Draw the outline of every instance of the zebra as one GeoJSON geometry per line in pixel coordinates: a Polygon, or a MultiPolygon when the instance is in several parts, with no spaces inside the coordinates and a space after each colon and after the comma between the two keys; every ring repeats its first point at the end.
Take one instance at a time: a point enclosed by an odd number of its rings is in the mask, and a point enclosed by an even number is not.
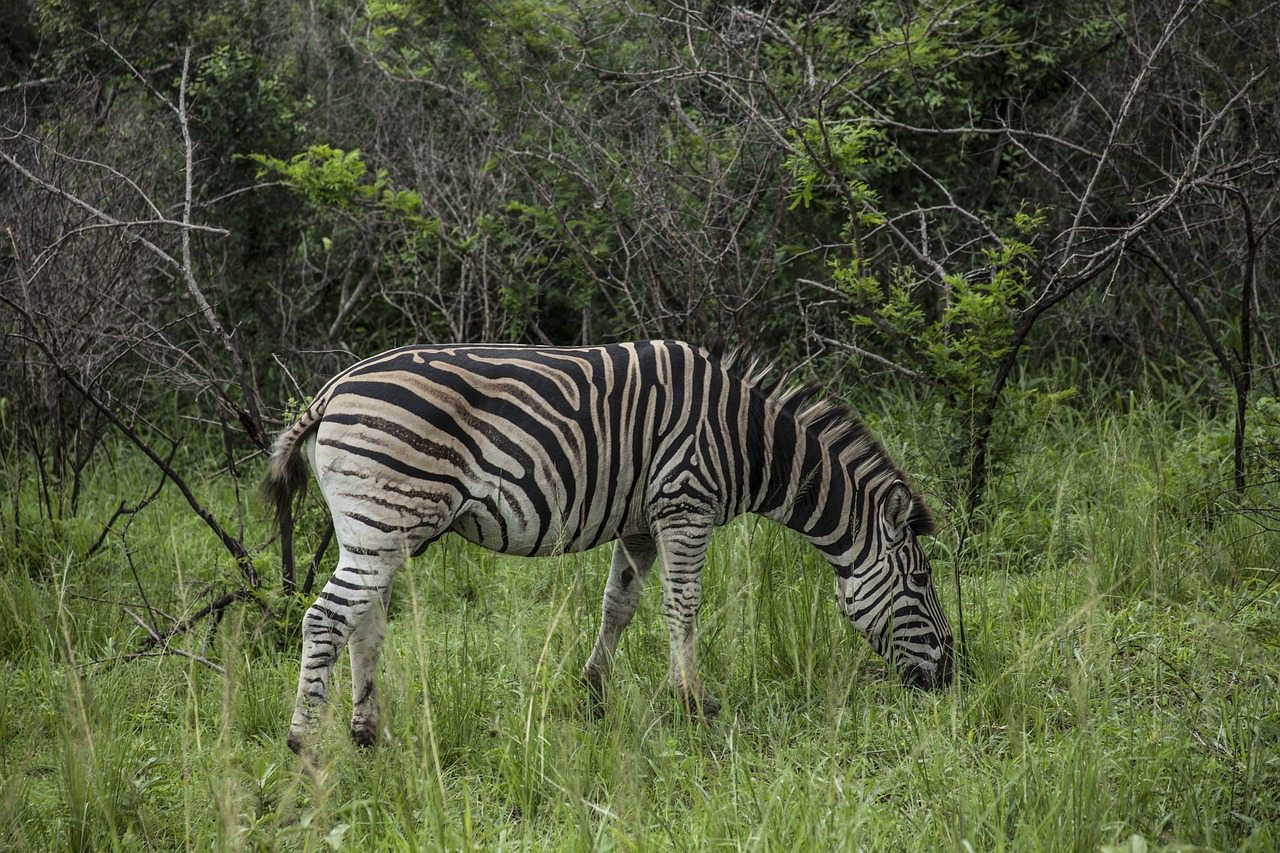
{"type": "Polygon", "coordinates": [[[393,575],[409,556],[420,554],[446,531],[505,555],[546,555],[587,550],[607,541],[616,542],[603,595],[600,630],[581,677],[594,700],[599,700],[621,635],[637,609],[643,586],[656,561],[670,643],[670,682],[691,714],[713,717],[722,707],[702,686],[696,662],[696,619],[701,597],[703,566],[712,530],[749,511],[781,523],[807,538],[834,567],[839,601],[855,629],[913,685],[930,688],[951,683],[954,640],[919,539],[935,533],[933,514],[864,425],[847,408],[825,401],[817,384],[793,382],[788,373],[747,361],[742,354],[662,340],[578,347],[481,344],[401,347],[361,361],[332,379],[274,443],[262,489],[283,524],[308,476],[308,463],[329,508],[339,548],[337,568],[304,616],[301,668],[288,745],[299,753],[327,699],[334,658],[349,644],[353,698],[352,737],[361,746],[379,737],[377,669],[393,575]]]}

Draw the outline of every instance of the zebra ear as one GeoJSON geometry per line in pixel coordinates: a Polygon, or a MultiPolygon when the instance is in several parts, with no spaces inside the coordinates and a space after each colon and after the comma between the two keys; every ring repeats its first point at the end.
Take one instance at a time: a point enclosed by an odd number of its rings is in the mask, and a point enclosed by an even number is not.
{"type": "Polygon", "coordinates": [[[910,522],[913,511],[914,499],[909,487],[901,480],[895,480],[891,485],[886,495],[882,511],[882,515],[892,540],[896,541],[903,536],[910,522]]]}
{"type": "Polygon", "coordinates": [[[935,533],[936,525],[933,515],[921,499],[914,495],[908,485],[903,480],[897,480],[891,485],[885,500],[883,515],[891,536],[895,541],[904,535],[908,526],[917,536],[931,536],[935,533]]]}

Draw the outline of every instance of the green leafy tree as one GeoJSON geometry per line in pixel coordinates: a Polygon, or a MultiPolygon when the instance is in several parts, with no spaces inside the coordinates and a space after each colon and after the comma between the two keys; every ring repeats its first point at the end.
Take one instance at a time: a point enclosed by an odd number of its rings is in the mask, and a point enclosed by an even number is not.
{"type": "MultiPolygon", "coordinates": [[[[946,402],[944,432],[955,437],[952,452],[958,470],[970,470],[969,499],[975,506],[981,499],[982,482],[973,480],[976,453],[987,453],[993,437],[980,431],[996,422],[995,408],[1010,412],[1041,412],[1071,395],[1072,388],[1046,394],[1033,389],[1011,389],[1003,394],[997,385],[1002,363],[1013,352],[1016,321],[1035,293],[1032,275],[1037,253],[1033,242],[1046,221],[1040,210],[1019,210],[1005,227],[1006,235],[981,248],[980,265],[966,272],[944,274],[935,282],[920,274],[914,265],[899,264],[882,271],[871,261],[871,244],[888,219],[879,195],[863,176],[874,169],[871,153],[881,132],[869,123],[809,121],[795,137],[795,150],[787,164],[794,181],[791,206],[809,207],[834,173],[843,178],[838,193],[848,214],[842,233],[851,251],[829,259],[831,285],[846,301],[852,336],[843,345],[914,380],[938,388],[946,402]]],[[[1011,448],[997,437],[997,461],[1011,448]]],[[[1020,428],[1019,420],[999,420],[1008,431],[1020,428]]]]}

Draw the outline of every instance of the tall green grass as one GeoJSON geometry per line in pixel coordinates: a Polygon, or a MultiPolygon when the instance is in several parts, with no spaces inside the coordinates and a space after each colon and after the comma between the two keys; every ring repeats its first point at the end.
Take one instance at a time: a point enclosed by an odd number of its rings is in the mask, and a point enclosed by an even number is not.
{"type": "MultiPolygon", "coordinates": [[[[577,676],[594,639],[609,550],[554,559],[512,560],[447,540],[400,572],[381,672],[387,743],[363,751],[348,742],[349,678],[344,658],[335,672],[335,700],[320,729],[323,765],[307,774],[284,744],[297,670],[297,639],[251,604],[185,640],[185,648],[221,665],[226,674],[174,655],[119,662],[142,636],[110,601],[134,597],[120,541],[85,559],[95,519],[147,485],[145,471],[96,478],[78,518],[53,523],[24,507],[24,530],[4,528],[0,582],[0,850],[807,849],[925,850],[1276,849],[1280,844],[1280,543],[1238,516],[1216,511],[1216,468],[1203,454],[1206,425],[1141,399],[1119,412],[1067,409],[1029,431],[996,485],[989,511],[963,552],[969,662],[956,689],[927,694],[902,687],[833,606],[831,570],[800,539],[759,519],[742,519],[714,537],[700,625],[704,679],[726,708],[712,724],[690,722],[665,686],[667,642],[655,581],[622,643],[602,718],[590,716],[577,676]]],[[[198,604],[227,569],[226,559],[168,495],[134,523],[128,543],[154,606],[173,614],[198,604]]],[[[956,612],[950,562],[958,539],[944,514],[943,533],[932,547],[945,607],[956,612]]],[[[892,438],[905,447],[928,447],[924,416],[892,438]]]]}

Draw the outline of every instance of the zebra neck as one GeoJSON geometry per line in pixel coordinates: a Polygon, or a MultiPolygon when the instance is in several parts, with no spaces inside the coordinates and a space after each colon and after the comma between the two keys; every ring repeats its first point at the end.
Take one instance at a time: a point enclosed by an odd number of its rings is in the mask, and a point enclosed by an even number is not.
{"type": "Polygon", "coordinates": [[[850,543],[854,496],[858,491],[852,477],[853,469],[843,464],[838,455],[818,442],[815,448],[812,443],[800,442],[793,453],[778,454],[773,461],[770,493],[757,512],[800,533],[820,550],[829,555],[846,552],[850,543]]]}

